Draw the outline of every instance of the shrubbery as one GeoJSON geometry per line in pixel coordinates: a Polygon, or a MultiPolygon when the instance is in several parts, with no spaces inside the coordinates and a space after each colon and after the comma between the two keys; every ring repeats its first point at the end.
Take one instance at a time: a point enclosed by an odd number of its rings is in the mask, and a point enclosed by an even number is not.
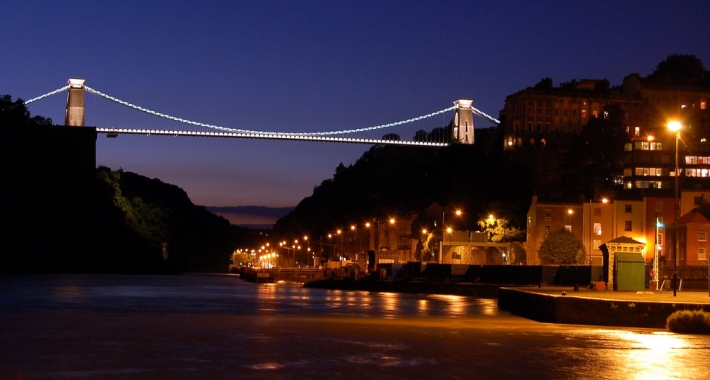
{"type": "Polygon", "coordinates": [[[696,334],[710,334],[710,312],[706,312],[702,310],[681,310],[673,313],[668,317],[666,326],[669,331],[677,333],[696,334]]]}

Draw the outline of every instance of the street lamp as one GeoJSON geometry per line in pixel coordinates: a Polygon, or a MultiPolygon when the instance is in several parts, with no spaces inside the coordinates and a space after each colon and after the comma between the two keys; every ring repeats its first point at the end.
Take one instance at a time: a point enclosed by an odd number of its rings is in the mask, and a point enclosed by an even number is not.
{"type": "Polygon", "coordinates": [[[682,127],[680,123],[676,121],[671,121],[666,125],[670,131],[675,132],[675,187],[674,210],[674,232],[675,236],[674,238],[675,242],[674,246],[673,265],[673,279],[672,283],[673,287],[673,296],[676,297],[677,287],[677,266],[679,245],[678,238],[678,210],[679,174],[678,151],[678,143],[680,135],[680,130],[682,127]]]}
{"type": "Polygon", "coordinates": [[[338,229],[337,232],[338,236],[339,234],[341,238],[341,245],[339,255],[340,266],[342,270],[343,262],[342,264],[343,258],[343,235],[342,230],[338,229]]]}
{"type": "MultiPolygon", "coordinates": [[[[443,262],[443,249],[445,240],[446,230],[447,230],[445,224],[445,211],[446,210],[442,211],[442,239],[440,247],[439,258],[438,262],[441,263],[443,262]]],[[[462,213],[461,210],[455,210],[454,214],[460,217],[462,213]]]]}

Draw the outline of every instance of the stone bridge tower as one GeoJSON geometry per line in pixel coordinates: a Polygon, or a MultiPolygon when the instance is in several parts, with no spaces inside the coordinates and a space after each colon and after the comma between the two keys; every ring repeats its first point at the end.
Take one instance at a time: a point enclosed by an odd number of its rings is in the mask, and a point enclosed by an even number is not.
{"type": "Polygon", "coordinates": [[[455,113],[452,129],[453,139],[458,141],[463,144],[474,144],[474,128],[473,119],[472,100],[459,99],[453,103],[457,106],[455,113]]]}
{"type": "Polygon", "coordinates": [[[66,126],[73,126],[84,127],[84,116],[85,112],[84,105],[84,79],[69,79],[69,88],[66,106],[65,123],[66,126]]]}

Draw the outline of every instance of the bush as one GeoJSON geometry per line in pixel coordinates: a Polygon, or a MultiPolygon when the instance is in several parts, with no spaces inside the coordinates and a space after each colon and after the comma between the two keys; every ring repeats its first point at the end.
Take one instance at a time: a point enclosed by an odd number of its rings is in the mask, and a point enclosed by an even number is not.
{"type": "Polygon", "coordinates": [[[696,334],[710,334],[710,313],[702,310],[681,310],[673,313],[668,317],[666,326],[668,331],[677,333],[696,334]]]}

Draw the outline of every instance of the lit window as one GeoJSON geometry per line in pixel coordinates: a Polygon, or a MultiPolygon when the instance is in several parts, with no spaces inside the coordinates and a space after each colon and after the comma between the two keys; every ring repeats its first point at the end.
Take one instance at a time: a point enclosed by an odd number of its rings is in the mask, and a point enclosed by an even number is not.
{"type": "Polygon", "coordinates": [[[594,231],[594,235],[601,235],[602,233],[601,223],[594,223],[593,229],[594,231]]]}
{"type": "Polygon", "coordinates": [[[572,231],[572,226],[570,225],[565,225],[564,227],[567,231],[571,233],[572,231]]]}
{"type": "Polygon", "coordinates": [[[698,231],[698,241],[707,241],[707,232],[705,231],[698,231]]]}
{"type": "Polygon", "coordinates": [[[597,118],[598,116],[598,112],[597,110],[593,110],[592,113],[593,117],[597,118]]]}
{"type": "Polygon", "coordinates": [[[593,240],[593,248],[595,251],[599,251],[599,247],[601,244],[601,240],[593,240]]]}
{"type": "Polygon", "coordinates": [[[698,248],[698,260],[705,261],[707,260],[707,256],[706,249],[704,248],[698,248]]]}
{"type": "Polygon", "coordinates": [[[587,117],[587,113],[585,109],[582,109],[581,112],[581,116],[582,118],[586,118],[587,117]]]}
{"type": "Polygon", "coordinates": [[[700,109],[706,109],[706,101],[705,99],[701,99],[700,102],[700,109]]]}
{"type": "Polygon", "coordinates": [[[658,233],[657,236],[656,244],[658,245],[662,245],[663,243],[663,233],[658,233]]]}
{"type": "Polygon", "coordinates": [[[639,137],[640,135],[640,127],[635,127],[634,130],[634,135],[635,137],[639,137]]]}

